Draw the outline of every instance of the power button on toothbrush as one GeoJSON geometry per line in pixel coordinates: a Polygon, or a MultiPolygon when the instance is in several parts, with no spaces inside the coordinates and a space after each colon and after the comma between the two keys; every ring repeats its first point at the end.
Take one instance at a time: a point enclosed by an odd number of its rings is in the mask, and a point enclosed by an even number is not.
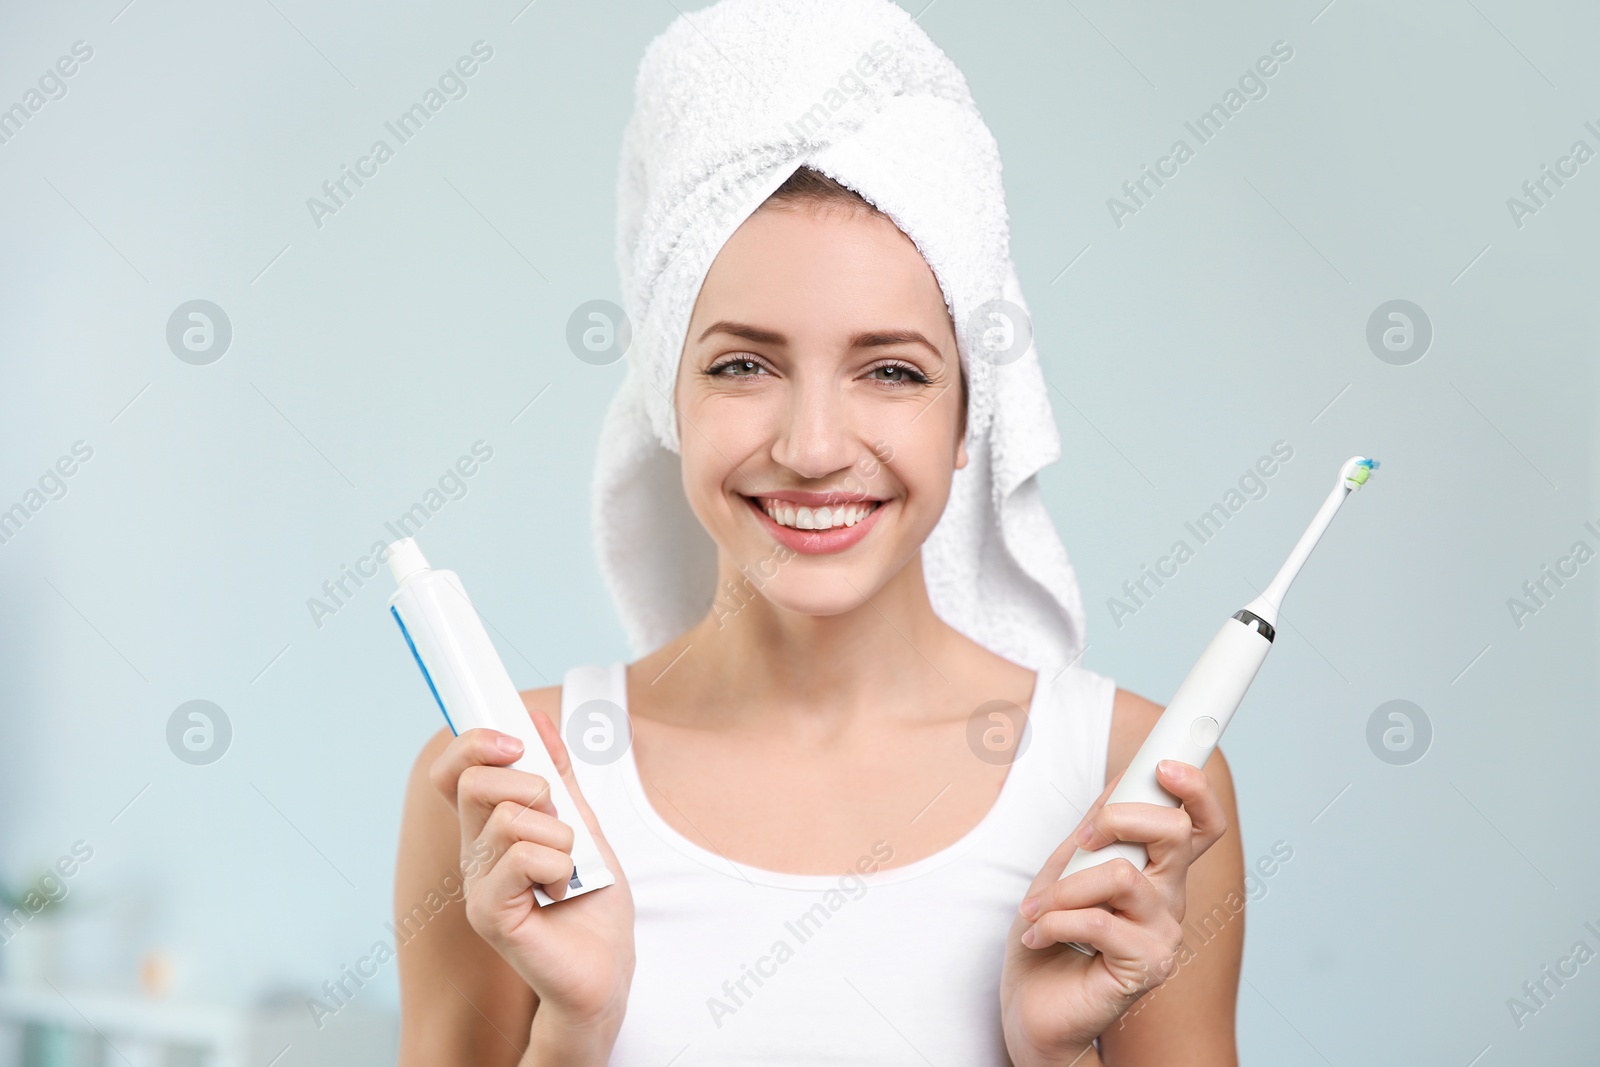
{"type": "Polygon", "coordinates": [[[1190,731],[1192,741],[1198,746],[1208,748],[1216,743],[1220,733],[1219,723],[1213,718],[1208,716],[1200,716],[1192,721],[1190,731]]]}

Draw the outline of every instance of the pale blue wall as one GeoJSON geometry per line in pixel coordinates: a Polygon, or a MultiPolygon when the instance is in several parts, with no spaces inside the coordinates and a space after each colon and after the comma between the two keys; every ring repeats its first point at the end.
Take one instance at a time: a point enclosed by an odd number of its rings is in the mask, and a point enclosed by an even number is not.
{"type": "MultiPolygon", "coordinates": [[[[1600,866],[1593,844],[1598,563],[1590,563],[1519,629],[1505,602],[1600,522],[1594,498],[1596,160],[1518,227],[1505,201],[1580,138],[1599,150],[1598,13],[1583,3],[1240,3],[1209,7],[938,1],[920,20],[965,72],[1002,149],[1018,261],[1069,460],[1043,476],[1046,495],[1085,586],[1093,667],[1157,701],[1167,699],[1218,620],[1265,583],[1347,455],[1376,454],[1384,470],[1338,522],[1292,596],[1279,647],[1227,738],[1249,859],[1285,841],[1294,851],[1251,911],[1239,1020],[1246,1059],[1271,1064],[1459,1063],[1575,1063],[1600,1042],[1600,963],[1590,964],[1519,1030],[1505,1002],[1600,923],[1600,866]],[[1106,603],[1280,439],[1294,458],[1138,613],[1116,624],[1106,603]],[[1115,225],[1106,200],[1175,139],[1280,39],[1294,58],[1137,213],[1115,225]],[[1368,750],[1365,725],[1380,703],[1403,697],[1425,709],[1435,733],[1426,759],[1391,767],[1368,750]],[[1435,336],[1419,363],[1390,366],[1367,348],[1367,317],[1392,298],[1421,305],[1435,336]]],[[[385,577],[317,628],[305,603],[481,439],[494,455],[425,529],[426,550],[462,571],[520,686],[627,653],[589,548],[587,487],[599,418],[622,370],[580,363],[563,342],[567,316],[582,301],[618,296],[612,255],[615,157],[640,50],[675,14],[669,3],[313,4],[110,3],[13,7],[0,20],[0,106],[10,104],[79,39],[94,54],[0,152],[0,507],[8,507],[80,439],[94,455],[0,552],[0,663],[8,688],[0,766],[0,872],[15,881],[85,839],[95,856],[72,881],[80,906],[125,911],[121,955],[163,945],[177,958],[179,991],[237,1001],[330,978],[384,933],[404,773],[437,717],[384,610],[385,577]],[[494,57],[338,214],[315,226],[304,202],[479,39],[494,57]],[[191,768],[167,749],[167,717],[191,698],[219,703],[235,730],[223,761],[191,768]],[[235,336],[219,363],[192,367],[166,346],[168,315],[196,297],[225,308],[235,336]]],[[[392,967],[362,998],[393,1004],[392,967]]]]}

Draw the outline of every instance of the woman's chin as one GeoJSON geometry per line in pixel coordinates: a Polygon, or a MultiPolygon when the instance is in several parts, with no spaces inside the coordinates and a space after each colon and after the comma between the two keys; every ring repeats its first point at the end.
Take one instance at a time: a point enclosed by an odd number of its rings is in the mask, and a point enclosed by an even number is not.
{"type": "Polygon", "coordinates": [[[807,569],[809,573],[785,572],[764,585],[760,595],[775,608],[791,613],[814,616],[831,616],[845,613],[859,608],[880,589],[886,578],[875,569],[826,565],[807,569]]]}

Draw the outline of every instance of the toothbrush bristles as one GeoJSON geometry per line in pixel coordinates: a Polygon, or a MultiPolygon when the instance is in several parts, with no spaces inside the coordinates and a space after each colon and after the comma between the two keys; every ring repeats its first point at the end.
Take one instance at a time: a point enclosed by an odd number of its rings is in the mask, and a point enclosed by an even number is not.
{"type": "Polygon", "coordinates": [[[1350,484],[1352,488],[1359,488],[1365,484],[1372,472],[1380,466],[1379,462],[1370,458],[1362,458],[1356,462],[1354,468],[1346,479],[1350,484]]]}

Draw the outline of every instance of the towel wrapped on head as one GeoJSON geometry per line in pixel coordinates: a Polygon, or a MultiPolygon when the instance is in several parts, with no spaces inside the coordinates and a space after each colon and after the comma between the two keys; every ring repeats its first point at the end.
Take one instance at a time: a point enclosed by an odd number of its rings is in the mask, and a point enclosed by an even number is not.
{"type": "Polygon", "coordinates": [[[955,472],[947,509],[923,546],[923,567],[932,606],[941,620],[998,654],[1033,670],[1076,660],[1084,645],[1085,620],[1075,574],[1041,497],[1035,474],[1060,456],[1060,443],[1009,248],[1009,230],[998,149],[959,70],[903,10],[887,0],[722,0],[706,9],[681,15],[647,47],[638,72],[633,113],[624,134],[619,172],[617,253],[625,310],[633,326],[625,377],[605,416],[594,479],[593,519],[601,567],[636,655],[658,647],[704,618],[716,593],[716,548],[683,497],[673,391],[690,317],[701,285],[725,240],[799,167],[810,167],[862,195],[913,241],[937,278],[950,314],[968,387],[967,466],[955,472]]]}

